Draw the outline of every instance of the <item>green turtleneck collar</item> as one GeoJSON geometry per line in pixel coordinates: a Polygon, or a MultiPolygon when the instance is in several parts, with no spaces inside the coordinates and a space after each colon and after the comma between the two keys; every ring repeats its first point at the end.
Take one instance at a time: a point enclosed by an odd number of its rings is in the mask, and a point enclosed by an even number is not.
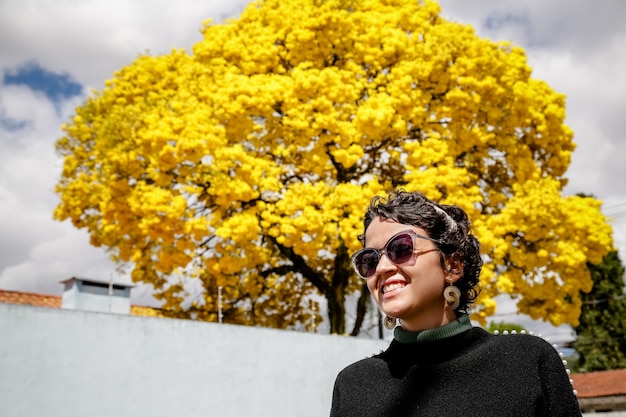
{"type": "Polygon", "coordinates": [[[455,320],[443,326],[437,328],[420,331],[408,331],[399,326],[394,329],[394,339],[402,343],[420,343],[440,340],[457,335],[471,329],[473,327],[468,314],[463,314],[455,320]]]}

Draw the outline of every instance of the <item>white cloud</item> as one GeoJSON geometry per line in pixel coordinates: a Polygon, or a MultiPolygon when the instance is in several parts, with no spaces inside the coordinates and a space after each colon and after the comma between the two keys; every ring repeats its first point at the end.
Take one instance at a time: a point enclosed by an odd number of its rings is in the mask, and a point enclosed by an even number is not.
{"type": "Polygon", "coordinates": [[[197,0],[181,0],[174,2],[167,0],[136,0],[112,3],[108,0],[57,0],[53,2],[44,0],[5,0],[0,3],[0,47],[3,65],[10,67],[18,65],[27,60],[35,59],[44,67],[52,71],[62,73],[68,71],[79,82],[89,88],[101,88],[105,80],[112,77],[114,71],[130,63],[139,55],[148,52],[155,54],[167,53],[173,48],[189,48],[201,39],[200,29],[204,19],[211,18],[219,21],[238,14],[248,2],[240,0],[205,1],[197,0]]]}
{"type": "Polygon", "coordinates": [[[29,247],[41,239],[48,238],[54,234],[50,208],[55,196],[51,192],[54,185],[56,161],[53,152],[49,135],[58,128],[58,121],[53,105],[42,95],[33,93],[30,89],[23,87],[2,87],[0,91],[0,108],[5,115],[14,119],[27,122],[24,128],[14,131],[2,131],[2,146],[4,151],[0,155],[0,228],[4,231],[0,246],[3,255],[0,259],[0,268],[5,267],[9,264],[23,260],[29,247]]]}
{"type": "Polygon", "coordinates": [[[86,233],[58,223],[56,230],[56,236],[41,239],[32,245],[29,251],[27,260],[8,267],[1,274],[1,288],[16,289],[54,294],[60,294],[62,287],[59,282],[72,276],[89,278],[106,281],[113,277],[116,282],[129,282],[129,278],[115,274],[115,267],[108,259],[102,250],[89,245],[89,239],[86,233]]]}

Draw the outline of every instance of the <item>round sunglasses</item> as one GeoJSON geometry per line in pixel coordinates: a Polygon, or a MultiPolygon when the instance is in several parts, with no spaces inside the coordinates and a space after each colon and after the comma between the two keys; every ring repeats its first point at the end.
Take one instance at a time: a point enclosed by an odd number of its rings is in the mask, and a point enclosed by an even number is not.
{"type": "Polygon", "coordinates": [[[364,248],[356,252],[352,257],[352,263],[357,274],[361,279],[366,279],[374,275],[378,264],[384,253],[394,265],[402,264],[410,260],[415,252],[415,242],[417,238],[431,241],[441,245],[443,242],[419,234],[409,230],[400,232],[389,239],[382,250],[371,248],[364,248]]]}

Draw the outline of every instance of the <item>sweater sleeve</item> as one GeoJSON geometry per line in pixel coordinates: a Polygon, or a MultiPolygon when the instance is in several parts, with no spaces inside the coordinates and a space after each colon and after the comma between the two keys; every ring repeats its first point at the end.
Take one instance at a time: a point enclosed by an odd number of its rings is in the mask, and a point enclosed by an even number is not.
{"type": "Polygon", "coordinates": [[[554,417],[563,417],[582,416],[578,401],[573,391],[573,387],[563,362],[557,351],[553,347],[548,344],[540,361],[540,367],[542,388],[545,395],[547,412],[547,416],[554,417]]]}

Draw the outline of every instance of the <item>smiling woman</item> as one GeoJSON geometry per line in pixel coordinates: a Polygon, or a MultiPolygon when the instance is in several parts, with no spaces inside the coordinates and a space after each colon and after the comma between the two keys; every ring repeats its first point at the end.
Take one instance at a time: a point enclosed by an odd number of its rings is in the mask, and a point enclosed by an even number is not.
{"type": "Polygon", "coordinates": [[[392,329],[398,320],[400,324],[394,331],[394,339],[386,351],[346,367],[336,378],[331,417],[476,415],[483,416],[580,416],[580,410],[565,369],[556,350],[541,338],[523,334],[496,336],[472,325],[468,313],[478,293],[478,279],[482,265],[479,243],[472,234],[468,216],[461,208],[451,205],[439,205],[418,192],[396,191],[385,199],[378,197],[373,198],[365,214],[363,235],[359,238],[365,247],[353,255],[352,262],[358,276],[367,280],[368,289],[385,316],[385,325],[392,329]]]}

